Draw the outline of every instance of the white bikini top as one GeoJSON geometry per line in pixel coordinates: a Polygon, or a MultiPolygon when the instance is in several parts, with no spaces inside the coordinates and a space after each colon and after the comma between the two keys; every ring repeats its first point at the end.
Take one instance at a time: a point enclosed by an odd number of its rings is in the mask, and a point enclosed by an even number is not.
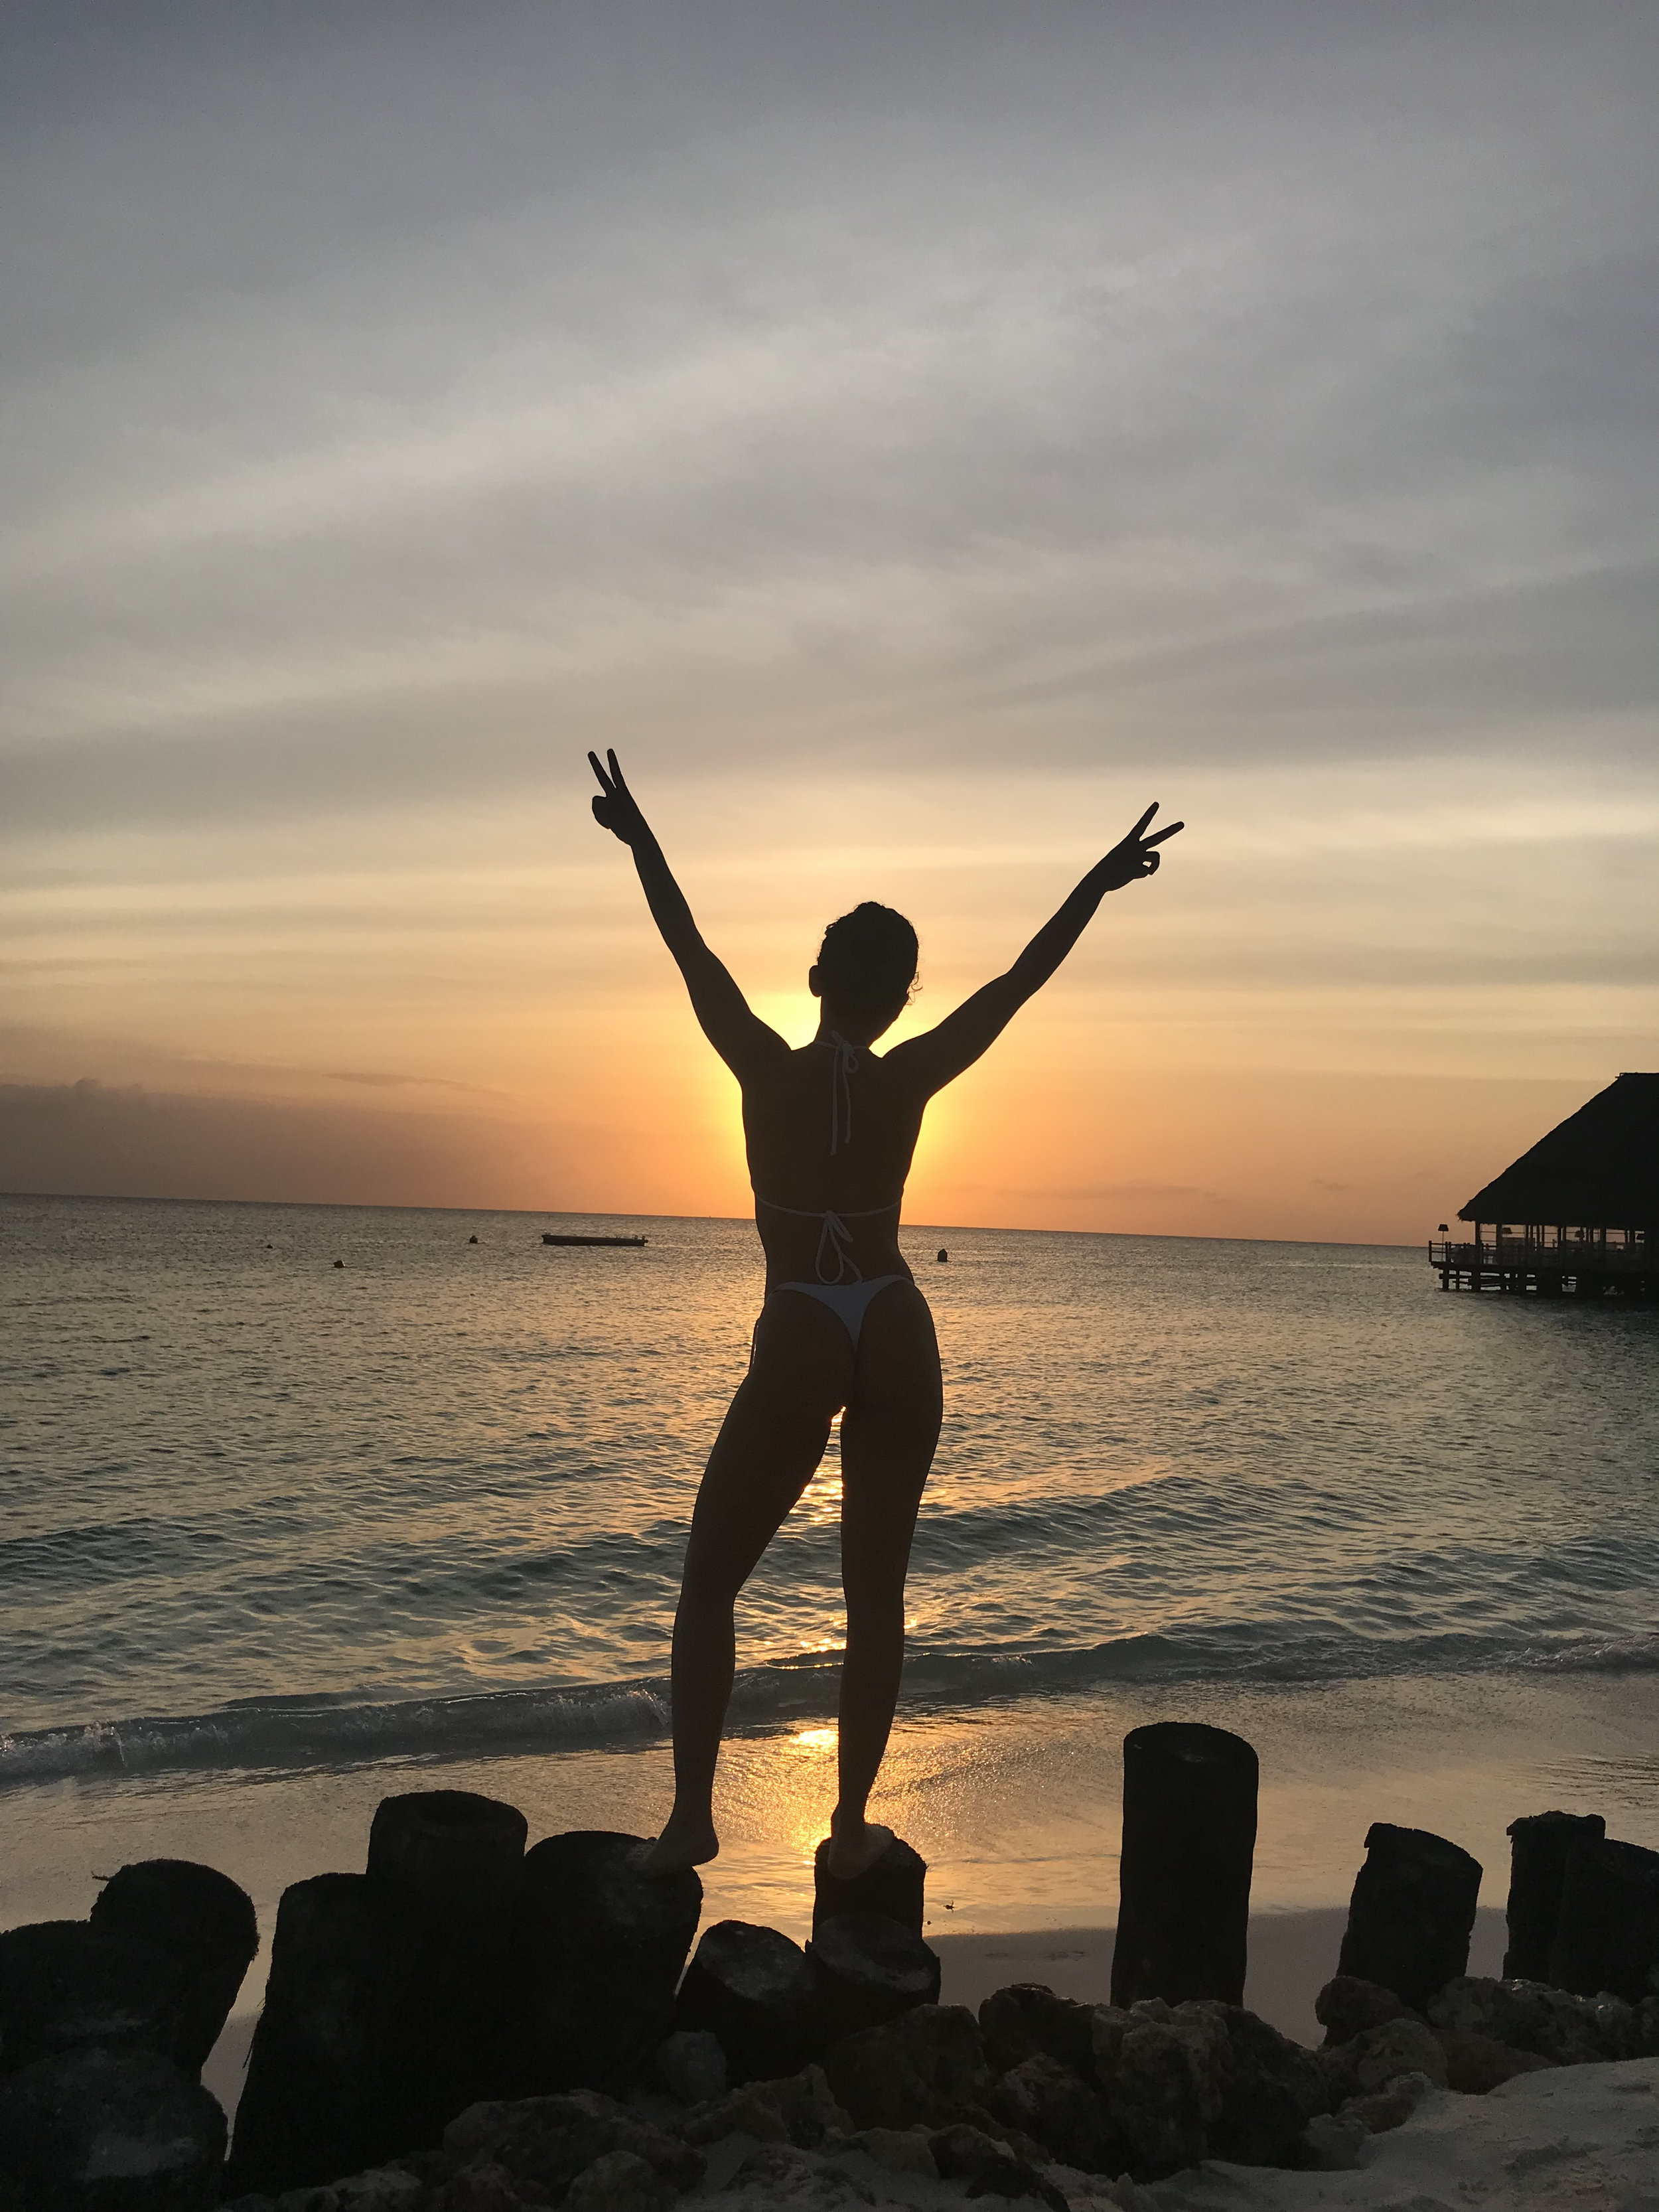
{"type": "MultiPolygon", "coordinates": [[[[782,1205],[756,1192],[757,1201],[775,1210],[801,1218],[819,1219],[822,1224],[816,1261],[818,1280],[827,1285],[864,1280],[862,1273],[849,1255],[854,1234],[845,1226],[848,1221],[870,1218],[901,1206],[902,1194],[880,1206],[848,1212],[799,1209],[782,1205]],[[835,1273],[829,1272],[829,1262],[834,1261],[835,1273]]],[[[830,1154],[834,1158],[844,1144],[850,1144],[853,1133],[853,1097],[851,1079],[858,1066],[860,1048],[833,1031],[828,1042],[835,1055],[831,1073],[831,1112],[830,1154]]]]}

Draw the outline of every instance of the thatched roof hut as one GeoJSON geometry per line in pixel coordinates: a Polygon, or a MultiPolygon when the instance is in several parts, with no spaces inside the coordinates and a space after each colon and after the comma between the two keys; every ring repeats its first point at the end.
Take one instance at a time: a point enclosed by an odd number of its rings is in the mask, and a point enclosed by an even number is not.
{"type": "Polygon", "coordinates": [[[1460,1218],[1479,1224],[1567,1224],[1583,1230],[1659,1232],[1659,1073],[1621,1074],[1459,1209],[1460,1218]]]}

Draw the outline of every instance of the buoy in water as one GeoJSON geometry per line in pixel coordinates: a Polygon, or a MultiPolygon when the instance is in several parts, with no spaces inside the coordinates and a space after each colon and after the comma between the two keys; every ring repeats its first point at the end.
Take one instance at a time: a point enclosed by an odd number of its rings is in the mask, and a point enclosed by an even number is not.
{"type": "Polygon", "coordinates": [[[937,1254],[937,1260],[939,1264],[947,1263],[949,1257],[948,1249],[945,1248],[939,1248],[937,1254]]]}
{"type": "Polygon", "coordinates": [[[469,1235],[468,1243],[471,1245],[477,1245],[479,1240],[476,1234],[469,1235]]]}
{"type": "Polygon", "coordinates": [[[337,1258],[332,1264],[335,1269],[343,1269],[344,1266],[343,1261],[337,1258]]]}

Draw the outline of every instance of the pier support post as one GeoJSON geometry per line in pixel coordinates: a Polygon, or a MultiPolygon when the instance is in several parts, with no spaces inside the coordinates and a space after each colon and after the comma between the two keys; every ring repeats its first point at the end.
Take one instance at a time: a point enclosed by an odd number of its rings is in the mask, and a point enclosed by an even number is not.
{"type": "Polygon", "coordinates": [[[524,2095],[583,2086],[603,2089],[626,2086],[669,2030],[676,1988],[702,1912],[702,1885],[694,1869],[655,1880],[641,1874],[631,1862],[645,1840],[619,1832],[580,1831],[545,1838],[526,1855],[520,1931],[524,1986],[520,2006],[525,2047],[523,2077],[510,2094],[524,2095]]]}
{"type": "Polygon", "coordinates": [[[726,2057],[728,2078],[733,2087],[752,2080],[777,2078],[797,2071],[807,2057],[815,1984],[812,1971],[799,1947],[777,1930],[737,1921],[719,1922],[703,1934],[681,1986],[673,2016],[677,2030],[707,2030],[717,2038],[726,2057]]]}
{"type": "Polygon", "coordinates": [[[528,1823],[518,1808],[477,1793],[441,1790],[404,1794],[381,1801],[372,1823],[367,1863],[368,1879],[394,1889],[404,1899],[418,1933],[406,2007],[395,2025],[398,2059],[416,2130],[405,2148],[432,2147],[449,2121],[475,2101],[508,2094],[518,2060],[512,1999],[517,1965],[515,1931],[528,1823]]]}
{"type": "Polygon", "coordinates": [[[1367,1857],[1356,1876],[1337,1972],[1360,1977],[1389,1989],[1407,2005],[1420,2009],[1446,1982],[1465,1972],[1482,1873],[1480,1864],[1458,1845],[1428,1832],[1376,1822],[1365,1836],[1367,1857]]]}
{"type": "Polygon", "coordinates": [[[208,2212],[220,2202],[226,2131],[224,2115],[214,2097],[166,2057],[150,2050],[92,2046],[35,2063],[0,2085],[0,2168],[7,2178],[9,2201],[54,2212],[109,2212],[112,2207],[143,2207],[143,2212],[208,2212]]]}
{"type": "Polygon", "coordinates": [[[816,1930],[805,1953],[814,1979],[813,2042],[823,2050],[847,2033],[883,2024],[915,2006],[938,2002],[942,1978],[939,1957],[916,1933],[884,1916],[842,1913],[830,1917],[816,1930]]]}
{"type": "Polygon", "coordinates": [[[1604,1838],[1581,1842],[1567,1856],[1547,1979],[1578,1995],[1595,1996],[1606,1990],[1636,2004],[1648,1994],[1648,1977],[1659,1965],[1659,1852],[1604,1838]]]}
{"type": "Polygon", "coordinates": [[[1511,1872],[1506,1916],[1509,1941],[1503,1964],[1503,1978],[1547,1980],[1557,1929],[1567,1858],[1579,1843],[1601,1839],[1606,1826],[1601,1815],[1573,1815],[1557,1810],[1516,1820],[1506,1831],[1511,1841],[1511,1872]]]}
{"type": "Polygon", "coordinates": [[[171,2058],[177,2039],[182,1992],[177,1966],[153,1946],[77,1921],[54,1921],[21,1925],[0,1935],[0,2076],[75,2048],[91,2045],[147,2048],[171,2058]]]}
{"type": "Polygon", "coordinates": [[[420,1918],[399,1887],[357,1875],[326,1874],[290,1886],[279,1902],[264,2006],[255,2030],[234,2133],[228,2192],[277,2195],[372,2167],[410,2148],[416,2123],[401,2067],[403,2025],[410,2012],[419,1960],[420,1918]]]}
{"type": "Polygon", "coordinates": [[[1207,1724],[1170,1722],[1135,1729],[1123,1739],[1124,1793],[1120,1912],[1112,1969],[1111,2002],[1122,2007],[1154,1996],[1173,2003],[1194,1997],[1241,2003],[1246,1972],[1249,1893],[1256,1825],[1259,1769],[1256,1753],[1244,1739],[1207,1724]]]}
{"type": "Polygon", "coordinates": [[[841,1914],[873,1914],[894,1920],[920,1936],[923,1928],[927,1863],[908,1844],[896,1837],[864,1873],[843,1881],[828,1872],[829,1838],[820,1842],[815,1856],[814,1936],[825,1922],[841,1914]]]}
{"type": "Polygon", "coordinates": [[[95,1930],[149,1943],[173,1960],[182,1978],[181,2002],[173,2056],[180,2069],[195,2081],[215,2045],[258,1947],[258,1927],[252,1901],[236,1882],[210,1867],[182,1860],[156,1859],[125,1865],[105,1885],[91,1910],[90,1924],[95,1930]]]}

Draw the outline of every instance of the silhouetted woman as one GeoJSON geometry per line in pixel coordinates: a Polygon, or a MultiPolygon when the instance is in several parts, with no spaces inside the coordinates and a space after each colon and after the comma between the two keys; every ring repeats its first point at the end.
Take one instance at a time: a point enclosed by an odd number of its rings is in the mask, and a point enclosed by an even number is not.
{"type": "Polygon", "coordinates": [[[672,1677],[676,1800],[668,1822],[641,1864],[664,1875],[716,1855],[711,1791],[735,1662],[734,1601],[772,1537],[807,1486],[842,1411],[842,1557],[848,1628],[839,1704],[839,1796],[831,1826],[830,1871],[844,1879],[864,1870],[890,1841],[890,1831],[866,1821],[866,1806],[887,1744],[902,1668],[904,1585],[915,1522],[941,1425],[941,1376],[932,1316],[896,1243],[902,1193],[927,1100],[985,1053],[1018,1008],[1058,969],[1107,893],[1155,872],[1158,845],[1183,825],[1145,836],[1156,806],[1086,876],[1012,965],[933,1029],[878,1056],[870,1048],[908,1004],[919,950],[912,926],[894,910],[867,902],[830,926],[807,981],[822,1009],[812,1043],[795,1050],[751,1012],[726,967],[707,945],[611,752],[608,769],[589,756],[603,791],[592,802],[595,818],[630,848],[651,913],[683,975],[702,1030],[738,1080],[768,1284],[748,1370],[715,1440],[695,1507],[673,1634],[672,1677]]]}

